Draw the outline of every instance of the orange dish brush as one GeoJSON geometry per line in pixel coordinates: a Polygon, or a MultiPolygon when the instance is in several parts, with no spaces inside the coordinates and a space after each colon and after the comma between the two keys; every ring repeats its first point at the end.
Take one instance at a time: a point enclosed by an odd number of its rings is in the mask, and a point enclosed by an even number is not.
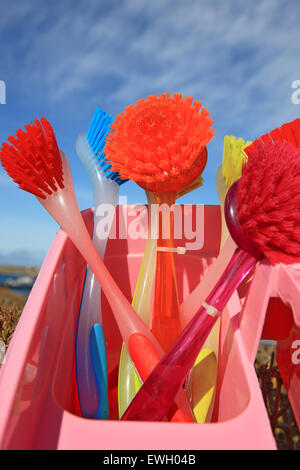
{"type": "MultiPolygon", "coordinates": [[[[190,97],[183,98],[181,94],[174,94],[164,93],[159,97],[155,95],[137,101],[135,106],[131,105],[118,115],[111,127],[105,148],[105,153],[108,161],[112,163],[115,170],[119,172],[122,178],[128,178],[137,183],[144,189],[152,192],[158,205],[167,204],[170,208],[175,204],[176,194],[193,182],[201,174],[205,167],[207,159],[206,145],[212,138],[215,132],[211,128],[213,121],[205,107],[201,109],[202,103],[190,97]]],[[[178,336],[181,330],[179,318],[179,306],[173,249],[174,245],[174,212],[170,210],[167,217],[163,217],[160,210],[158,239],[157,245],[169,251],[157,251],[157,260],[155,286],[155,295],[152,320],[152,331],[162,346],[166,351],[178,336]]]]}

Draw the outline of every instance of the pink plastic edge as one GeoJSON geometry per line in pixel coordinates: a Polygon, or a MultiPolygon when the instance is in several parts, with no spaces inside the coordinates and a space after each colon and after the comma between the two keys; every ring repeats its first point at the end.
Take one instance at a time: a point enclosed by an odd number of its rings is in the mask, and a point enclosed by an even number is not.
{"type": "MultiPolygon", "coordinates": [[[[56,435],[56,449],[258,449],[275,449],[276,447],[253,365],[253,355],[249,354],[249,343],[252,332],[246,342],[245,337],[245,328],[239,329],[234,326],[242,308],[237,294],[232,297],[222,321],[221,350],[225,343],[230,346],[230,351],[224,361],[221,372],[222,384],[218,386],[222,392],[219,397],[219,419],[223,422],[200,424],[145,423],[110,421],[103,422],[84,419],[65,410],[52,398],[51,406],[57,407],[61,416],[59,428],[56,435]],[[230,409],[232,405],[232,386],[235,381],[240,381],[238,376],[228,379],[229,375],[234,376],[234,370],[229,369],[234,366],[235,361],[239,361],[242,366],[244,383],[242,387],[249,396],[243,410],[239,415],[227,420],[227,416],[231,415],[230,409]]],[[[59,257],[66,244],[67,237],[61,230],[56,236],[48,252],[13,338],[6,356],[6,363],[2,367],[0,377],[0,448],[10,448],[9,429],[14,418],[14,405],[29,350],[32,346],[31,337],[38,327],[40,307],[46,301],[49,284],[57,267],[59,257]]],[[[43,436],[43,448],[47,448],[47,436],[43,436]]],[[[262,309],[258,317],[259,325],[263,322],[262,309]]],[[[259,333],[252,345],[254,352],[259,333]]],[[[37,440],[33,448],[40,448],[37,440]]],[[[51,421],[47,424],[51,427],[51,421]]],[[[244,309],[244,319],[246,314],[244,309]]]]}

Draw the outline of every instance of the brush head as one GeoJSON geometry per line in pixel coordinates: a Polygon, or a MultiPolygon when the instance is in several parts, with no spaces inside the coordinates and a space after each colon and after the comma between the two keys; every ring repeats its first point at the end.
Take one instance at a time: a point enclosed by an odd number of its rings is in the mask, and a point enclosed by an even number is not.
{"type": "Polygon", "coordinates": [[[250,148],[254,148],[258,145],[261,140],[266,143],[273,142],[281,142],[286,141],[295,146],[296,147],[300,147],[300,118],[295,120],[284,124],[280,127],[275,129],[270,132],[263,135],[259,138],[254,141],[250,146],[250,148]]]}
{"type": "Polygon", "coordinates": [[[191,97],[182,98],[181,94],[175,94],[171,97],[167,92],[158,97],[154,95],[142,100],[137,101],[136,105],[131,105],[118,115],[115,122],[111,126],[111,131],[108,135],[106,144],[104,149],[108,160],[123,178],[128,178],[136,182],[145,189],[155,193],[168,192],[178,192],[194,181],[202,172],[206,164],[207,158],[206,146],[213,136],[215,131],[210,128],[213,122],[205,108],[201,108],[202,104],[191,97]]]}
{"type": "Polygon", "coordinates": [[[87,133],[86,138],[92,150],[94,156],[97,162],[100,171],[104,174],[105,178],[110,179],[120,185],[128,181],[121,178],[119,173],[114,170],[111,165],[107,160],[104,152],[105,140],[107,135],[110,130],[110,127],[114,120],[113,117],[99,108],[96,108],[89,129],[87,133]]]}
{"type": "Polygon", "coordinates": [[[244,150],[249,158],[243,167],[242,176],[238,182],[237,199],[237,209],[238,219],[244,234],[255,246],[261,252],[269,259],[272,264],[282,263],[289,264],[300,262],[300,150],[286,141],[280,142],[264,141],[260,140],[244,150]]]}
{"type": "Polygon", "coordinates": [[[244,163],[246,159],[246,155],[243,151],[245,147],[249,146],[252,143],[249,141],[245,142],[243,138],[237,138],[233,136],[225,136],[224,139],[223,151],[222,172],[227,188],[229,188],[241,175],[243,163],[244,163]]]}
{"type": "Polygon", "coordinates": [[[10,136],[8,139],[11,145],[4,143],[0,149],[0,160],[8,175],[18,184],[20,188],[31,193],[40,198],[44,199],[60,188],[64,188],[63,179],[63,171],[60,153],[53,130],[49,122],[44,117],[25,126],[26,132],[20,129],[16,132],[16,136],[10,136]]]}

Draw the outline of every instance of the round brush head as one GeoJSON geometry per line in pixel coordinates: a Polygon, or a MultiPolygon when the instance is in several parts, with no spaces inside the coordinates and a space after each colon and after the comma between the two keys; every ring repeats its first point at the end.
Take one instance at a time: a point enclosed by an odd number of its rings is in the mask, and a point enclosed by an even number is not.
{"type": "Polygon", "coordinates": [[[266,143],[275,141],[280,142],[286,141],[290,143],[296,147],[300,147],[300,118],[292,121],[288,123],[284,123],[282,126],[278,127],[256,139],[249,147],[256,147],[261,140],[266,143]]]}
{"type": "Polygon", "coordinates": [[[100,108],[96,108],[88,131],[85,137],[85,139],[81,134],[77,141],[78,153],[79,157],[89,173],[97,171],[96,165],[105,178],[113,181],[119,185],[121,185],[127,181],[121,179],[119,174],[115,171],[107,161],[106,157],[103,151],[106,137],[114,120],[112,116],[111,116],[100,108]],[[86,149],[85,142],[89,144],[90,151],[86,149]]]}
{"type": "Polygon", "coordinates": [[[145,189],[155,193],[168,192],[178,192],[191,183],[200,175],[205,167],[207,159],[206,145],[212,138],[215,132],[211,128],[213,121],[209,116],[208,112],[199,101],[193,101],[192,97],[183,97],[179,94],[170,95],[165,93],[159,97],[155,95],[138,101],[135,105],[129,106],[119,115],[111,126],[111,130],[107,137],[104,151],[108,160],[124,179],[130,179],[136,182],[145,189]]]}
{"type": "Polygon", "coordinates": [[[18,184],[20,188],[33,194],[43,199],[55,192],[60,188],[64,188],[64,183],[62,162],[56,139],[52,128],[49,122],[44,117],[39,120],[35,120],[33,124],[29,124],[25,126],[26,132],[20,129],[16,132],[16,137],[11,136],[7,139],[11,144],[3,143],[0,149],[0,160],[2,165],[10,177],[18,184]]]}
{"type": "Polygon", "coordinates": [[[253,145],[245,149],[248,158],[243,167],[242,176],[238,182],[237,197],[237,215],[244,234],[255,246],[260,251],[269,259],[272,264],[282,263],[289,264],[300,262],[300,149],[287,142],[264,141],[260,140],[253,145]]]}
{"type": "Polygon", "coordinates": [[[237,138],[233,136],[225,136],[224,139],[223,151],[222,172],[224,178],[228,189],[239,177],[240,179],[243,164],[246,158],[246,156],[243,151],[245,147],[249,146],[252,143],[249,141],[245,142],[243,138],[237,138]]]}

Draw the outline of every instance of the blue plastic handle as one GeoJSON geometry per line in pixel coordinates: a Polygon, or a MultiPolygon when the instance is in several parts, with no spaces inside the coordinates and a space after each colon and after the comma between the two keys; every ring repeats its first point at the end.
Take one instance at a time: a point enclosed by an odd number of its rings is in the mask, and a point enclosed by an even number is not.
{"type": "Polygon", "coordinates": [[[91,330],[90,335],[90,348],[93,367],[98,392],[99,396],[99,404],[96,412],[94,418],[97,419],[108,419],[109,415],[108,392],[107,365],[106,345],[105,340],[104,330],[102,324],[94,324],[91,330]]]}

